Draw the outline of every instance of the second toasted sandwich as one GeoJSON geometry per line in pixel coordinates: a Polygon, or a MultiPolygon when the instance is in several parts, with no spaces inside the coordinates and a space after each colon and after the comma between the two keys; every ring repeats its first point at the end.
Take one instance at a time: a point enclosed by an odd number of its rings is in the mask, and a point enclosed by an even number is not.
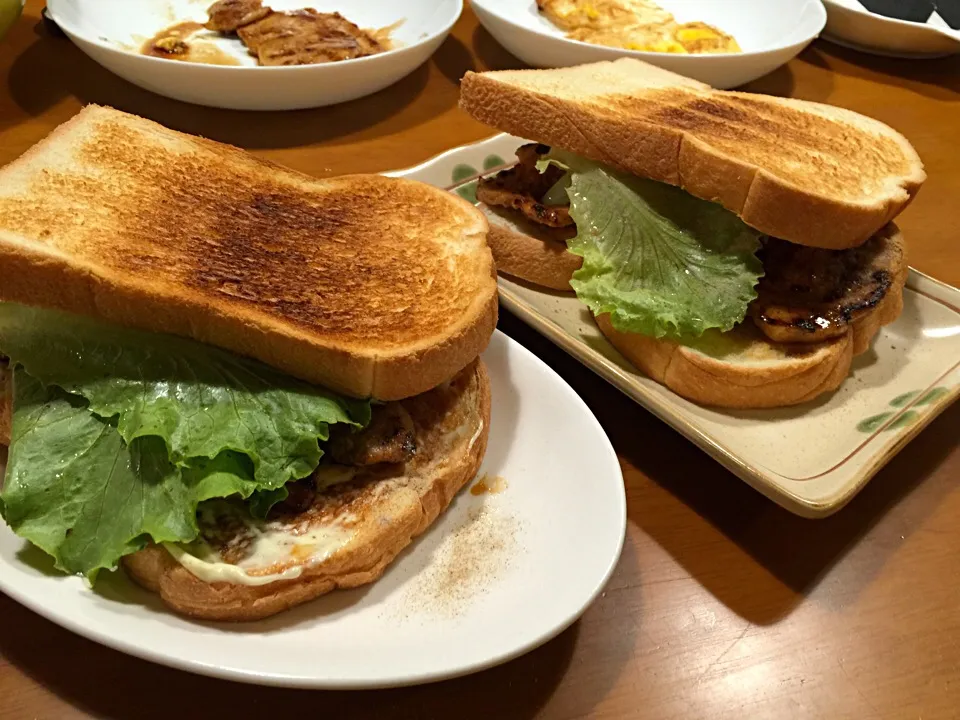
{"type": "Polygon", "coordinates": [[[635,366],[681,395],[702,404],[743,408],[795,405],[836,389],[849,373],[852,358],[866,350],[880,327],[899,316],[907,270],[905,241],[892,221],[912,200],[925,178],[924,167],[909,141],[884,124],[849,111],[809,102],[720,90],[629,58],[568,69],[468,73],[462,83],[461,106],[476,119],[509,133],[536,141],[519,149],[516,166],[480,181],[477,196],[491,223],[490,241],[500,272],[554,290],[572,290],[591,309],[602,332],[635,366]]]}

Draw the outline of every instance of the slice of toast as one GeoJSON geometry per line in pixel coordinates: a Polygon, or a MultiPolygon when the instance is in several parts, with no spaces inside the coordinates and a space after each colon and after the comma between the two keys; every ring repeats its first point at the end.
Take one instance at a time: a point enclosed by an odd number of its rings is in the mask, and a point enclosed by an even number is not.
{"type": "Polygon", "coordinates": [[[600,330],[617,350],[642,372],[686,399],[702,405],[727,408],[750,409],[785,407],[809,401],[822,394],[836,390],[848,375],[853,356],[851,338],[848,334],[829,342],[789,346],[770,343],[750,322],[721,335],[707,335],[696,347],[636,334],[622,333],[613,328],[606,314],[596,318],[600,330]]]}
{"type": "Polygon", "coordinates": [[[596,317],[597,326],[615,348],[639,370],[679,395],[702,405],[741,409],[777,408],[801,404],[838,389],[849,374],[853,358],[868,350],[880,329],[898,318],[903,310],[903,290],[909,269],[904,266],[900,275],[875,310],[853,322],[845,334],[833,340],[812,344],[784,344],[772,342],[749,320],[728,333],[710,332],[693,344],[681,344],[668,339],[658,339],[634,333],[622,333],[613,328],[607,314],[596,317]]]}
{"type": "Polygon", "coordinates": [[[722,204],[761,232],[799,244],[840,250],[861,244],[900,213],[913,198],[926,177],[921,160],[907,139],[883,123],[844,109],[806,101],[720,90],[633,59],[626,58],[570,68],[469,73],[462,80],[460,105],[477,120],[508,133],[552,145],[626,172],[682,187],[695,196],[722,204]]]}
{"type": "Polygon", "coordinates": [[[225,553],[240,551],[235,557],[218,557],[217,561],[242,567],[249,576],[296,576],[259,585],[204,581],[187,569],[165,547],[153,546],[124,558],[123,567],[144,587],[160,594],[163,601],[177,612],[197,618],[244,622],[270,616],[337,589],[355,587],[376,581],[394,558],[444,511],[461,487],[476,475],[484,455],[490,426],[490,385],[484,365],[478,360],[446,384],[403,403],[416,426],[417,456],[404,466],[360,468],[351,480],[319,494],[306,512],[265,522],[246,517],[246,522],[220,523],[215,532],[225,553]]]}
{"type": "Polygon", "coordinates": [[[107,108],[90,106],[0,172],[0,299],[88,314],[135,327],[185,336],[258,359],[300,378],[352,396],[394,400],[422,393],[453,376],[479,355],[489,340],[497,320],[495,269],[486,238],[488,226],[483,214],[456,196],[416,182],[366,174],[319,180],[267,163],[239,149],[169,130],[155,123],[107,108]]]}
{"type": "Polygon", "coordinates": [[[477,206],[486,214],[490,227],[488,239],[498,271],[531,283],[556,290],[571,292],[570,280],[574,272],[582,266],[583,258],[572,253],[567,248],[565,237],[571,237],[576,233],[536,224],[515,211],[481,204],[477,206]]]}

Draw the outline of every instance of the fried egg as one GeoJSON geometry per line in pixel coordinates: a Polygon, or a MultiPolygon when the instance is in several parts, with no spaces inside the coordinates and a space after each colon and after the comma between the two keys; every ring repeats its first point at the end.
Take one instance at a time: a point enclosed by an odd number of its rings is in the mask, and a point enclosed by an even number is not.
{"type": "Polygon", "coordinates": [[[685,54],[694,53],[729,53],[740,52],[741,48],[732,36],[703,22],[677,23],[672,14],[648,0],[537,0],[539,10],[558,27],[566,31],[568,38],[588,43],[641,51],[685,54]]]}

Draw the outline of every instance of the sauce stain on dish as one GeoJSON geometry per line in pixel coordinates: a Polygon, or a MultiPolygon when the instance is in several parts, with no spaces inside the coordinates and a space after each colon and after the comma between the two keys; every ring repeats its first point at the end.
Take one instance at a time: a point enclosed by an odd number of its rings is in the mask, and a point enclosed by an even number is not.
{"type": "Polygon", "coordinates": [[[381,29],[364,30],[337,12],[322,13],[310,8],[279,12],[263,4],[262,0],[218,0],[207,9],[208,19],[206,23],[180,22],[161,31],[142,46],[140,52],[145,55],[166,59],[218,65],[242,65],[241,61],[215,44],[213,38],[226,39],[245,48],[260,66],[287,66],[321,64],[361,58],[386,52],[399,46],[389,37],[405,20],[401,20],[381,29]]]}
{"type": "MultiPolygon", "coordinates": [[[[406,23],[406,19],[404,18],[390,25],[377,29],[367,31],[381,47],[383,52],[401,48],[403,43],[399,43],[391,37],[393,33],[406,23]]],[[[428,36],[424,32],[423,37],[428,36]]]]}
{"type": "Polygon", "coordinates": [[[203,24],[195,22],[181,22],[162,30],[143,44],[140,54],[166,59],[216,65],[240,65],[239,60],[209,41],[196,37],[197,33],[206,32],[203,24]]]}
{"type": "MultiPolygon", "coordinates": [[[[343,40],[349,33],[341,32],[339,37],[324,38],[309,36],[312,30],[306,29],[300,43],[296,42],[296,29],[283,29],[282,47],[275,50],[274,54],[260,53],[255,42],[252,48],[249,42],[245,42],[252,56],[257,57],[260,65],[279,65],[316,64],[386,52],[402,46],[391,38],[391,34],[405,23],[404,19],[388,26],[373,30],[355,30],[358,34],[367,39],[368,49],[352,48],[343,40]]],[[[219,35],[199,22],[179,22],[158,32],[155,36],[142,43],[139,53],[152,57],[189,62],[218,65],[241,65],[241,61],[212,42],[211,38],[219,35]]],[[[308,21],[308,25],[321,16],[309,10],[289,13],[273,13],[274,21],[281,17],[290,20],[301,18],[308,21]]],[[[334,14],[344,25],[350,22],[334,14]]],[[[252,41],[253,36],[240,36],[252,41]]]]}
{"type": "Polygon", "coordinates": [[[485,494],[498,494],[507,489],[507,482],[503,477],[499,476],[490,477],[489,475],[483,475],[470,489],[471,495],[478,496],[485,494]]]}

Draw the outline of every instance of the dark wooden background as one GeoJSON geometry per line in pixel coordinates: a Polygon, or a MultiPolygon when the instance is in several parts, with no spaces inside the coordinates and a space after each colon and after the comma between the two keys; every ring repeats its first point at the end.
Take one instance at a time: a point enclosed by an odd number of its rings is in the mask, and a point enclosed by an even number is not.
{"type": "MultiPolygon", "coordinates": [[[[791,516],[757,494],[663,424],[507,314],[500,327],[546,360],[584,397],[609,434],[622,462],[629,503],[628,539],[618,568],[605,593],[576,625],[542,648],[499,668],[450,682],[394,691],[339,693],[264,689],[196,677],[121,655],[64,631],[0,595],[0,718],[334,717],[460,717],[813,718],[954,718],[960,716],[960,406],[947,411],[895,458],[845,510],[824,521],[807,521],[791,516]]],[[[21,21],[0,45],[0,162],[10,161],[88,102],[111,105],[183,130],[238,145],[316,176],[401,168],[492,133],[457,110],[457,82],[466,70],[519,66],[477,23],[469,8],[434,58],[399,84],[372,97],[330,109],[260,115],[205,109],[160,98],[108,74],[65,40],[48,37],[38,22],[42,2],[31,0],[21,21]]],[[[908,135],[926,162],[930,180],[900,222],[910,244],[912,265],[953,285],[960,284],[960,58],[911,62],[871,57],[818,41],[794,62],[752,85],[751,90],[833,103],[877,117],[908,135]]]]}

